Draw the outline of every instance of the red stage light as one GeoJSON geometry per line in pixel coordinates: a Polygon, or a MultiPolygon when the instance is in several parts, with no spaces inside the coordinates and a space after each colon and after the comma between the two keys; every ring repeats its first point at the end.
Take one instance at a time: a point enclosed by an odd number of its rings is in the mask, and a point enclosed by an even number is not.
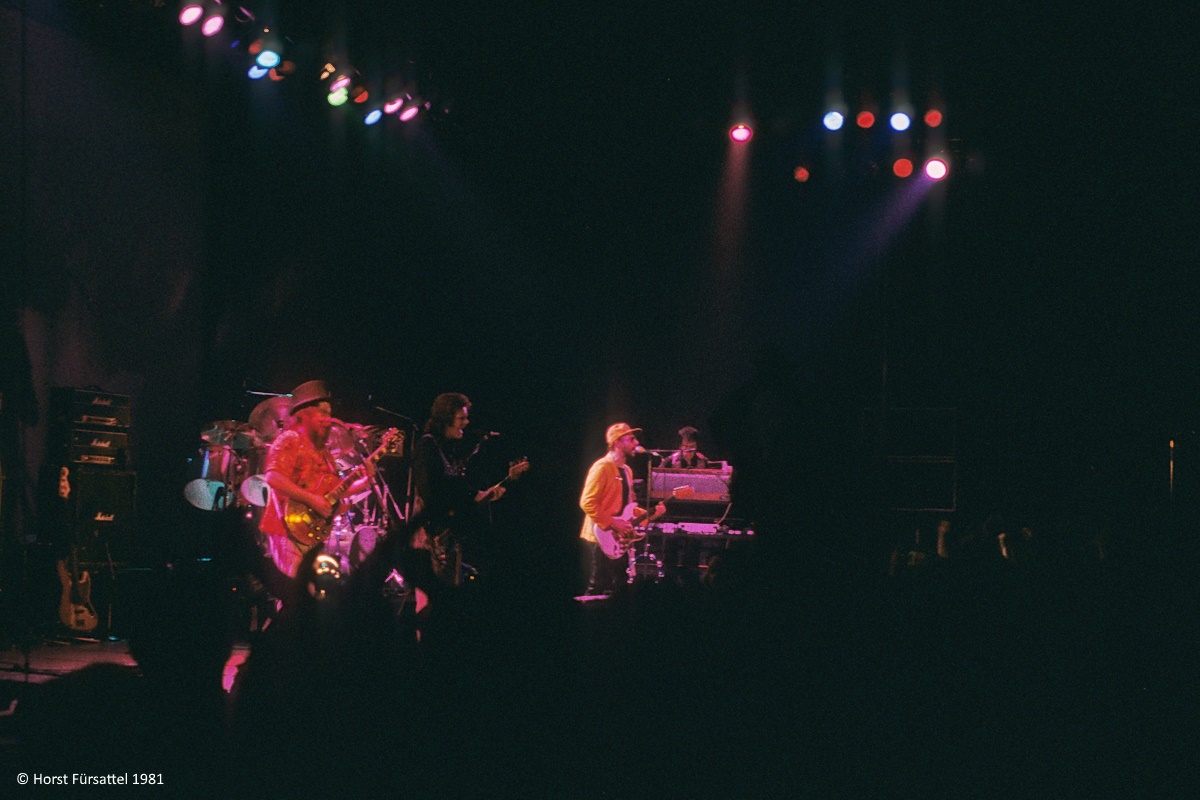
{"type": "Polygon", "coordinates": [[[943,114],[939,110],[931,109],[924,116],[924,122],[928,127],[933,128],[940,126],[943,120],[943,114]]]}
{"type": "Polygon", "coordinates": [[[875,117],[873,113],[869,111],[861,111],[856,117],[856,123],[860,128],[867,129],[872,127],[875,122],[875,117]]]}
{"type": "Polygon", "coordinates": [[[805,183],[810,179],[811,175],[810,171],[804,166],[799,166],[795,168],[793,175],[796,182],[805,183]]]}
{"type": "Polygon", "coordinates": [[[895,161],[893,165],[893,172],[897,177],[906,178],[912,175],[914,166],[911,160],[906,158],[900,158],[895,161]]]}

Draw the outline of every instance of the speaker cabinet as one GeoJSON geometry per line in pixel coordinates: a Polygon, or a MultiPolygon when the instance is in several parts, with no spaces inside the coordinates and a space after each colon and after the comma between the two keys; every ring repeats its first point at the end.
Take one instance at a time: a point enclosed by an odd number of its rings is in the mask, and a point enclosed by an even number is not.
{"type": "Polygon", "coordinates": [[[69,500],[71,544],[80,550],[80,560],[92,562],[126,562],[132,558],[136,527],[136,472],[75,467],[70,469],[67,478],[72,488],[69,500]]]}

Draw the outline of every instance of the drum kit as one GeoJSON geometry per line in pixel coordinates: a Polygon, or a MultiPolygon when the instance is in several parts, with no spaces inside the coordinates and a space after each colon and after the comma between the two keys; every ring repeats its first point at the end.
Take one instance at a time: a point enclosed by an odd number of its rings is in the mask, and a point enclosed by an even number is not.
{"type": "Polygon", "coordinates": [[[272,396],[258,404],[251,413],[248,422],[229,420],[213,421],[200,432],[201,445],[197,456],[191,460],[190,479],[185,485],[183,494],[188,503],[201,510],[216,511],[233,506],[265,506],[269,497],[264,475],[266,456],[270,443],[287,426],[289,395],[272,396]]]}
{"type": "MultiPolygon", "coordinates": [[[[267,455],[272,442],[288,426],[290,395],[269,396],[252,410],[247,421],[223,420],[211,422],[200,433],[201,446],[191,463],[188,481],[182,493],[189,504],[204,511],[217,511],[232,507],[266,507],[270,496],[265,476],[267,455]]],[[[366,455],[378,446],[385,429],[334,420],[326,445],[340,474],[344,474],[361,465],[366,455]]],[[[374,493],[374,487],[369,487],[364,492],[345,499],[352,508],[366,506],[374,493]]]]}

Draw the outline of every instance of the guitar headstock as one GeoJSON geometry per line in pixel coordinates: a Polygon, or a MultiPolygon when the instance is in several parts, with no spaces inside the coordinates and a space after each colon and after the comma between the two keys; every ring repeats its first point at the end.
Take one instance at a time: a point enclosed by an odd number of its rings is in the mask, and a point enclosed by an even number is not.
{"type": "Polygon", "coordinates": [[[68,467],[64,466],[60,468],[58,482],[58,487],[57,491],[59,499],[68,500],[71,490],[69,479],[70,471],[68,467]]]}
{"type": "Polygon", "coordinates": [[[394,455],[402,453],[405,436],[404,432],[395,428],[390,428],[385,431],[382,436],[380,442],[380,455],[394,455]]]}
{"type": "Polygon", "coordinates": [[[528,458],[523,458],[510,464],[507,476],[508,480],[515,480],[530,469],[530,463],[528,458]]]}

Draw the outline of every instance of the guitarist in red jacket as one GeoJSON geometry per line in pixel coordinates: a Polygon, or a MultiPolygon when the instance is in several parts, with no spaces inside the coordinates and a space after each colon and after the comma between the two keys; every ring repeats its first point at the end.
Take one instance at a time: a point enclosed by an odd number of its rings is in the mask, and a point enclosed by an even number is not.
{"type": "MultiPolygon", "coordinates": [[[[330,393],[322,381],[309,381],[293,390],[289,409],[293,423],[273,440],[266,462],[265,480],[272,492],[260,524],[260,530],[265,534],[267,551],[273,563],[286,577],[294,579],[305,555],[320,542],[303,541],[290,533],[284,521],[288,501],[297,501],[328,520],[343,509],[343,502],[332,506],[323,494],[338,480],[334,459],[325,445],[333,422],[330,393]]],[[[367,486],[375,472],[373,464],[369,461],[363,465],[364,473],[343,496],[351,495],[367,486]]]]}
{"type": "MultiPolygon", "coordinates": [[[[632,471],[625,461],[640,450],[636,434],[641,428],[634,428],[622,421],[608,427],[606,434],[608,452],[590,467],[580,499],[580,506],[585,515],[580,537],[585,542],[587,569],[590,575],[586,594],[612,593],[625,579],[627,559],[606,557],[597,541],[596,528],[609,533],[613,539],[619,542],[634,536],[634,525],[620,515],[633,499],[633,480],[632,471]]],[[[665,512],[665,506],[660,502],[655,510],[657,516],[665,512]]],[[[642,509],[636,509],[636,514],[642,514],[642,509]]]]}

